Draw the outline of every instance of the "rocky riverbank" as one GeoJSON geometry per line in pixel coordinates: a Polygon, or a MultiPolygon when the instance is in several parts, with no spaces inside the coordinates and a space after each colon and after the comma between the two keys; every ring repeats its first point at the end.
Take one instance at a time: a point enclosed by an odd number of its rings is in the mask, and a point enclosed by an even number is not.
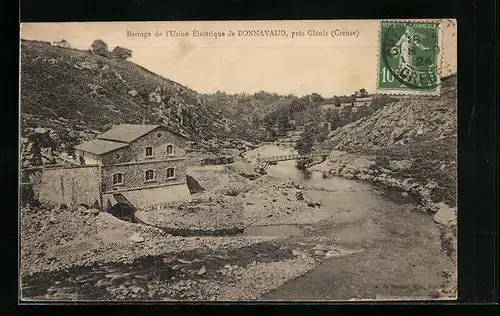
{"type": "Polygon", "coordinates": [[[201,237],[189,238],[178,236],[173,236],[160,229],[145,225],[126,222],[119,219],[108,213],[82,211],[70,209],[46,208],[42,206],[38,208],[24,207],[21,211],[21,275],[30,275],[34,273],[56,271],[81,266],[89,266],[96,263],[107,263],[112,262],[129,263],[140,257],[169,253],[173,253],[205,247],[213,250],[222,249],[240,248],[268,240],[266,237],[237,237],[229,239],[225,239],[214,237],[201,237]]]}

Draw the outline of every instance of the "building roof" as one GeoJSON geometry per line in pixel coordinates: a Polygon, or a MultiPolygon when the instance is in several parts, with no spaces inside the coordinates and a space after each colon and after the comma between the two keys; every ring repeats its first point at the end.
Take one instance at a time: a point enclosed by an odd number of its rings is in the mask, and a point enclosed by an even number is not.
{"type": "Polygon", "coordinates": [[[372,100],[373,98],[373,96],[366,96],[364,97],[356,97],[356,101],[365,101],[372,100]]]}
{"type": "Polygon", "coordinates": [[[107,153],[126,146],[133,141],[160,127],[163,127],[173,134],[183,138],[187,138],[185,136],[169,129],[161,125],[128,124],[120,124],[97,136],[96,139],[85,142],[76,146],[75,149],[81,150],[99,155],[107,153]]]}
{"type": "Polygon", "coordinates": [[[96,137],[99,139],[108,140],[120,142],[129,143],[160,127],[164,128],[169,132],[175,135],[185,139],[185,136],[166,127],[162,125],[156,125],[134,124],[120,124],[101,134],[96,137]]]}
{"type": "Polygon", "coordinates": [[[99,155],[113,151],[117,149],[122,148],[128,146],[127,143],[111,141],[99,139],[94,139],[75,146],[75,149],[80,150],[94,154],[99,155]]]}
{"type": "Polygon", "coordinates": [[[116,142],[129,143],[154,130],[161,125],[154,125],[132,124],[120,124],[101,134],[97,136],[98,139],[116,141],[116,142]]]}

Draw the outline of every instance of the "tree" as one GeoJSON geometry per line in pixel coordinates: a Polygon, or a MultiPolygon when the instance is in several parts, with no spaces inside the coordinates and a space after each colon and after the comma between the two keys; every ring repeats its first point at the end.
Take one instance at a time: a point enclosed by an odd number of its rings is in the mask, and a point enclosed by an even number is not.
{"type": "Polygon", "coordinates": [[[310,98],[311,102],[316,103],[318,103],[324,101],[324,99],[321,95],[317,93],[314,93],[310,95],[310,98]]]}
{"type": "Polygon", "coordinates": [[[63,39],[59,41],[54,41],[53,43],[53,47],[54,46],[65,48],[70,48],[70,46],[68,42],[64,39],[63,39]]]}
{"type": "Polygon", "coordinates": [[[310,179],[312,175],[312,173],[308,168],[312,163],[312,158],[303,158],[296,161],[296,168],[302,172],[304,176],[305,179],[310,179]]]}
{"type": "Polygon", "coordinates": [[[353,110],[354,106],[352,105],[348,105],[350,106],[347,106],[343,109],[341,117],[341,126],[346,125],[354,121],[353,118],[353,110]]]}
{"type": "Polygon", "coordinates": [[[113,57],[118,59],[125,60],[132,57],[132,51],[129,49],[123,47],[117,46],[113,49],[112,53],[113,57]]]}
{"type": "Polygon", "coordinates": [[[318,143],[321,143],[327,140],[330,129],[329,124],[325,122],[326,123],[323,123],[321,127],[317,133],[316,139],[318,143]]]}
{"type": "Polygon", "coordinates": [[[371,105],[374,110],[378,110],[382,108],[388,104],[395,101],[394,99],[387,95],[383,94],[374,98],[372,102],[371,101],[371,105]]]}
{"type": "Polygon", "coordinates": [[[340,112],[336,109],[328,109],[328,110],[325,114],[325,120],[329,123],[330,127],[330,130],[334,130],[341,126],[341,119],[339,113],[340,112]]]}
{"type": "Polygon", "coordinates": [[[305,130],[301,135],[299,139],[296,144],[295,148],[301,156],[302,155],[308,154],[311,152],[314,142],[314,138],[313,131],[311,130],[305,130]]]}
{"type": "Polygon", "coordinates": [[[32,135],[28,138],[31,144],[31,148],[28,149],[29,155],[31,155],[31,160],[30,162],[32,166],[42,165],[43,163],[40,144],[39,139],[36,135],[32,135]]]}
{"type": "Polygon", "coordinates": [[[277,122],[278,128],[281,132],[285,132],[289,130],[290,128],[289,119],[289,115],[287,111],[283,107],[277,114],[277,122]]]}
{"type": "Polygon", "coordinates": [[[94,54],[107,57],[109,56],[108,45],[103,41],[99,39],[98,39],[94,41],[91,46],[91,52],[94,54]]]}
{"type": "Polygon", "coordinates": [[[277,139],[277,135],[276,133],[273,129],[267,128],[266,129],[268,137],[268,140],[271,141],[275,141],[277,139]]]}
{"type": "Polygon", "coordinates": [[[339,107],[341,106],[341,102],[340,97],[339,99],[336,95],[334,98],[334,103],[335,107],[339,107]]]}
{"type": "Polygon", "coordinates": [[[367,93],[366,89],[363,88],[359,90],[359,92],[363,97],[368,95],[368,91],[367,93]]]}
{"type": "Polygon", "coordinates": [[[363,118],[372,114],[372,113],[371,109],[367,106],[365,105],[359,106],[355,114],[354,115],[354,121],[363,118]]]}

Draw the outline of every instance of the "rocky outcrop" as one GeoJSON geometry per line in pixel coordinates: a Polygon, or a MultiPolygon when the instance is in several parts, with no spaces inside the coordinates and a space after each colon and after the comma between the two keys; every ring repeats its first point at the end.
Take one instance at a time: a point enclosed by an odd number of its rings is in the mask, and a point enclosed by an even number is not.
{"type": "Polygon", "coordinates": [[[437,97],[431,96],[412,96],[385,107],[372,115],[342,127],[330,133],[329,142],[334,149],[351,151],[356,150],[362,151],[383,149],[390,147],[416,143],[431,139],[436,139],[456,136],[457,130],[457,100],[456,75],[442,81],[442,95],[437,97]]]}

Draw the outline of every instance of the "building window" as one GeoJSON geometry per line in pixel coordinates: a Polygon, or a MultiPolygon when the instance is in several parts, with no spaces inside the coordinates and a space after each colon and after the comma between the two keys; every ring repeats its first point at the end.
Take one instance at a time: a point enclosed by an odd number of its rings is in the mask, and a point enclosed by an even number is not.
{"type": "Polygon", "coordinates": [[[123,173],[115,173],[117,174],[113,174],[113,185],[116,185],[123,184],[123,173]]]}
{"type": "Polygon", "coordinates": [[[151,147],[146,147],[145,153],[146,157],[153,157],[153,147],[149,146],[151,147]]]}
{"type": "Polygon", "coordinates": [[[167,171],[167,178],[175,178],[175,170],[172,166],[171,168],[168,168],[167,171]]]}
{"type": "Polygon", "coordinates": [[[147,170],[146,173],[146,181],[153,181],[154,179],[154,171],[152,170],[147,170]]]}
{"type": "Polygon", "coordinates": [[[174,146],[172,145],[167,145],[166,150],[167,155],[174,155],[174,146]]]}

